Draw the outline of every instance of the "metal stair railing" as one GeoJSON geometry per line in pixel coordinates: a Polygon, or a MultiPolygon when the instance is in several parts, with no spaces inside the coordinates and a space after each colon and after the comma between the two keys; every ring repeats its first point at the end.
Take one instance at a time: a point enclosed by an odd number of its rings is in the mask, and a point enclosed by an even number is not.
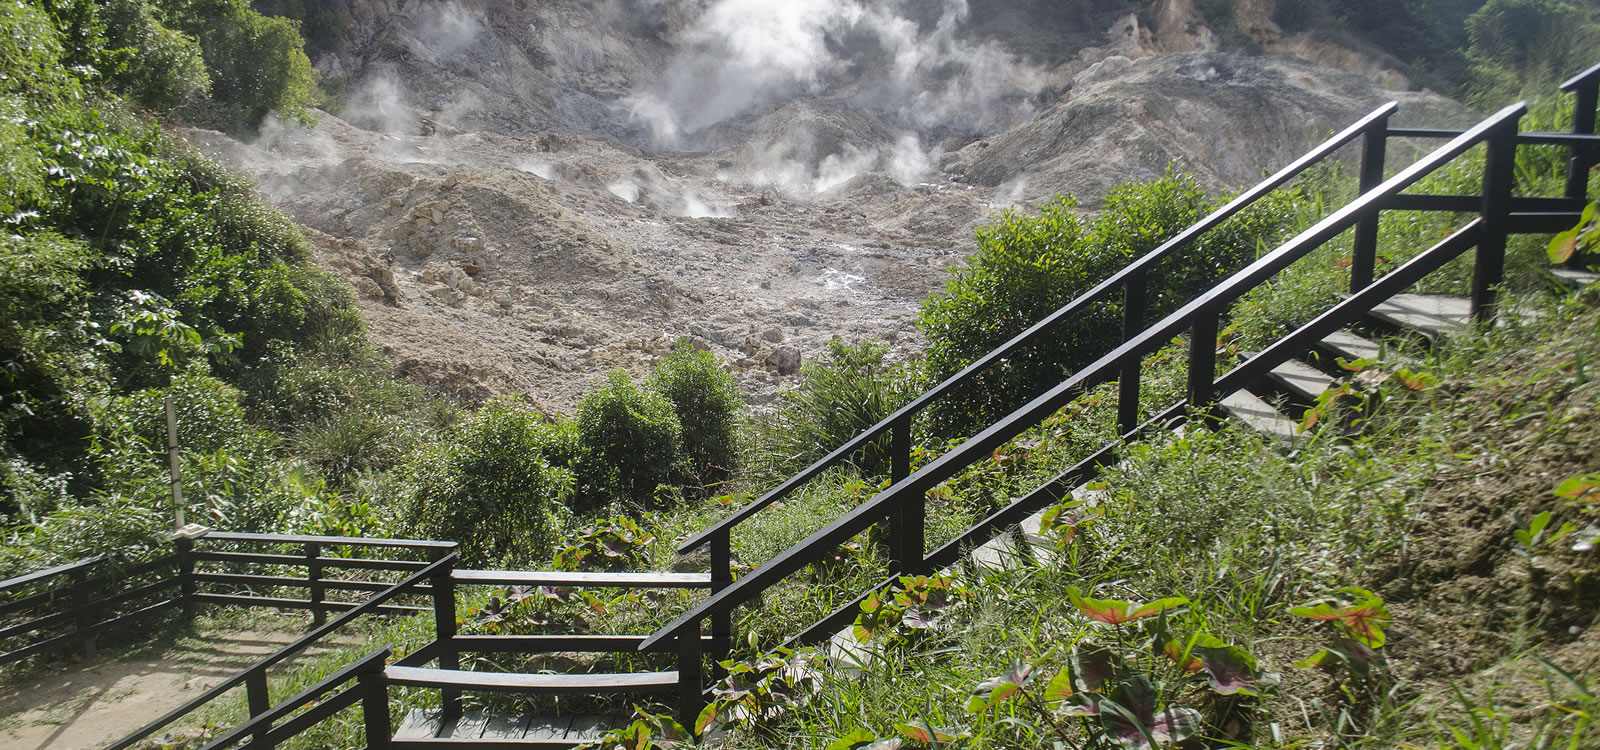
{"type": "Polygon", "coordinates": [[[451,587],[447,584],[450,574],[459,558],[457,552],[451,551],[431,563],[425,565],[404,579],[391,585],[337,617],[315,628],[278,651],[263,658],[182,705],[149,723],[109,746],[104,750],[127,750],[183,717],[206,705],[241,684],[246,686],[248,707],[252,720],[246,725],[257,728],[253,742],[261,742],[271,727],[271,716],[282,715],[270,703],[266,672],[273,666],[298,654],[355,619],[364,615],[382,611],[387,602],[430,582],[429,589],[435,599],[435,609],[439,609],[443,598],[449,598],[449,627],[454,628],[454,607],[451,587]]]}
{"type": "MultiPolygon", "coordinates": [[[[1159,264],[1189,248],[1196,240],[1356,140],[1362,140],[1361,186],[1365,191],[1381,182],[1389,119],[1397,112],[1398,104],[1389,101],[1268,178],[1090,289],[758,498],[679,545],[680,555],[709,544],[714,593],[731,584],[731,529],[792,493],[830,468],[846,463],[855,453],[887,435],[891,441],[891,482],[900,482],[910,474],[912,421],[927,407],[965,387],[972,378],[1002,362],[1022,348],[1035,343],[1063,323],[1121,292],[1124,301],[1123,340],[1127,340],[1142,330],[1148,279],[1159,264]]],[[[903,508],[892,520],[890,558],[901,563],[910,563],[922,554],[904,541],[912,538],[911,529],[923,523],[919,508],[903,508]]],[[[1118,422],[1124,432],[1134,429],[1139,422],[1137,399],[1123,398],[1118,422]]],[[[1358,240],[1358,257],[1366,258],[1370,274],[1371,258],[1375,256],[1377,226],[1375,221],[1361,230],[1371,238],[1358,240]]],[[[713,618],[712,638],[724,650],[732,627],[720,613],[713,618]]],[[[1139,374],[1136,366],[1121,374],[1124,390],[1137,391],[1139,374]]]]}
{"type": "MultiPolygon", "coordinates": [[[[1098,464],[1115,455],[1118,444],[1114,442],[951,542],[925,556],[921,511],[925,493],[1037,424],[1089,389],[1138,370],[1142,359],[1187,330],[1189,337],[1187,397],[1137,426],[1119,418],[1125,440],[1189,411],[1205,413],[1223,396],[1248,384],[1247,378],[1295,353],[1292,347],[1308,345],[1309,332],[1344,324],[1474,245],[1477,249],[1472,285],[1472,311],[1482,321],[1496,309],[1507,235],[1553,224],[1558,217],[1574,222],[1576,213],[1550,210],[1551,204],[1512,198],[1515,151],[1521,142],[1517,127],[1528,106],[1521,103],[1505,108],[1387,180],[1363,189],[1360,197],[1136,335],[1032,401],[778,555],[664,627],[640,646],[646,650],[671,637],[681,645],[694,645],[704,620],[727,620],[734,609],[887,517],[902,551],[890,563],[895,575],[924,572],[953,563],[964,547],[1058,498],[1070,483],[1093,475],[1098,464]],[[1355,227],[1357,260],[1352,270],[1352,297],[1219,380],[1215,375],[1218,321],[1228,305],[1323,244],[1355,227]],[[1379,216],[1385,210],[1418,208],[1414,203],[1431,196],[1401,196],[1404,190],[1479,144],[1487,144],[1483,195],[1471,198],[1480,217],[1441,243],[1378,280],[1370,277],[1379,216]]],[[[1558,142],[1572,148],[1574,169],[1593,166],[1595,135],[1535,135],[1528,143],[1558,142]]],[[[796,637],[812,643],[831,634],[853,611],[848,604],[796,637]]],[[[1131,414],[1138,397],[1138,381],[1118,388],[1118,416],[1131,414]]],[[[1599,65],[1579,82],[1590,91],[1600,85],[1599,65]]],[[[1381,166],[1363,166],[1363,183],[1381,174],[1381,166]]],[[[1461,201],[1453,200],[1437,209],[1461,210],[1461,201]]],[[[1575,204],[1570,195],[1558,200],[1565,209],[1575,204]]],[[[725,535],[727,524],[710,530],[725,535]]]]}

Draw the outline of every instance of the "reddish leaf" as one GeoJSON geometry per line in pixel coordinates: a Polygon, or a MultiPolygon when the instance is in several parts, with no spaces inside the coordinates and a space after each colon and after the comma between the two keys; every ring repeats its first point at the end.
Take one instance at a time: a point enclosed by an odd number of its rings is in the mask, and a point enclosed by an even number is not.
{"type": "Polygon", "coordinates": [[[1213,647],[1202,646],[1193,649],[1208,673],[1211,689],[1221,695],[1243,694],[1255,696],[1278,683],[1278,675],[1261,670],[1255,657],[1244,650],[1235,646],[1213,647]]]}
{"type": "Polygon", "coordinates": [[[957,735],[950,734],[949,730],[937,729],[931,727],[923,721],[918,720],[908,723],[895,723],[892,727],[903,737],[918,743],[929,744],[950,742],[957,739],[957,735]]]}
{"type": "Polygon", "coordinates": [[[1155,615],[1174,608],[1188,604],[1188,599],[1181,597],[1170,597],[1144,604],[1139,604],[1122,600],[1101,600],[1085,597],[1074,587],[1068,587],[1068,594],[1071,601],[1076,608],[1090,619],[1109,624],[1118,625],[1131,621],[1155,615]]]}
{"type": "Polygon", "coordinates": [[[1101,701],[1099,715],[1102,726],[1113,740],[1124,747],[1135,750],[1151,746],[1152,740],[1157,747],[1182,741],[1194,735],[1203,724],[1203,716],[1193,709],[1169,706],[1157,712],[1155,688],[1141,675],[1129,679],[1108,698],[1101,701]]]}
{"type": "Polygon", "coordinates": [[[1600,501],[1600,474],[1583,474],[1566,479],[1552,491],[1558,496],[1579,502],[1595,502],[1600,501]]]}
{"type": "Polygon", "coordinates": [[[1200,671],[1204,666],[1201,660],[1192,655],[1185,658],[1185,648],[1183,644],[1175,640],[1167,640],[1162,646],[1163,653],[1181,668],[1187,671],[1200,671]]]}
{"type": "Polygon", "coordinates": [[[1073,685],[1078,692],[1092,693],[1097,692],[1106,684],[1118,678],[1124,671],[1122,660],[1107,648],[1087,642],[1081,642],[1073,646],[1070,658],[1073,685]]]}

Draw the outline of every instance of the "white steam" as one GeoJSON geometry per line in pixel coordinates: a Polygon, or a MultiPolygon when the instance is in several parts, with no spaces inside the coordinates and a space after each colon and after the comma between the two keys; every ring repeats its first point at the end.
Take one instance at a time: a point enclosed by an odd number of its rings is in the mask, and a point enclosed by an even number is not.
{"type": "Polygon", "coordinates": [[[420,121],[419,114],[402,89],[396,76],[385,72],[379,72],[365,80],[357,91],[345,102],[342,113],[345,120],[362,128],[392,135],[415,135],[420,133],[420,121]]]}
{"type": "Polygon", "coordinates": [[[1044,89],[1046,78],[1040,69],[1024,64],[994,43],[976,43],[960,38],[958,31],[968,15],[967,0],[922,0],[938,9],[938,19],[929,26],[902,15],[898,5],[877,0],[713,0],[676,41],[676,52],[656,85],[625,100],[634,117],[648,125],[658,145],[672,147],[713,125],[761,110],[799,96],[841,93],[857,105],[893,114],[908,128],[948,127],[967,132],[993,132],[1032,114],[1031,99],[1044,89]]]}
{"type": "Polygon", "coordinates": [[[924,151],[919,138],[914,134],[906,134],[898,140],[890,155],[887,167],[888,174],[902,185],[910,186],[921,182],[930,170],[933,162],[938,156],[937,149],[932,152],[924,151]]]}
{"type": "Polygon", "coordinates": [[[674,213],[679,216],[690,218],[731,218],[737,215],[731,207],[719,205],[715,205],[704,200],[693,190],[687,190],[682,197],[682,204],[674,213]]]}
{"type": "Polygon", "coordinates": [[[637,202],[641,195],[641,190],[639,186],[630,180],[622,180],[608,185],[607,190],[612,194],[624,201],[631,204],[637,202]]]}
{"type": "Polygon", "coordinates": [[[524,159],[517,164],[515,168],[520,171],[532,174],[546,180],[556,180],[556,175],[555,167],[551,162],[533,159],[524,159]]]}
{"type": "Polygon", "coordinates": [[[941,152],[938,147],[925,151],[917,134],[904,132],[890,148],[865,147],[846,142],[830,153],[818,157],[813,139],[802,131],[761,149],[746,148],[738,162],[717,176],[722,181],[773,189],[790,198],[803,200],[823,195],[846,185],[859,176],[870,173],[882,173],[904,187],[914,187],[926,179],[941,152]]]}
{"type": "Polygon", "coordinates": [[[458,3],[451,2],[443,5],[437,14],[425,17],[415,28],[417,44],[413,44],[412,48],[431,63],[437,64],[471,46],[484,30],[484,26],[458,3]]]}

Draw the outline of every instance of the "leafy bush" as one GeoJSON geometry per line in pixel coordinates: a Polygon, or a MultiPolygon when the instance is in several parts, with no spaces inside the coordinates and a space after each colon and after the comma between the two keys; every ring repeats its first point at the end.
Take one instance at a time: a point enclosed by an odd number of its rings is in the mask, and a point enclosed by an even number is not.
{"type": "MultiPolygon", "coordinates": [[[[807,363],[802,369],[798,386],[781,394],[778,408],[771,414],[758,417],[753,426],[750,462],[754,470],[769,476],[787,475],[816,461],[899,409],[915,395],[913,380],[903,369],[886,367],[882,361],[889,345],[873,341],[844,342],[835,338],[821,361],[807,363]]],[[[890,444],[887,436],[861,450],[850,460],[868,475],[887,470],[890,459],[890,444]]]]}
{"type": "Polygon", "coordinates": [[[512,565],[548,559],[574,485],[573,474],[551,455],[561,451],[562,429],[549,423],[525,400],[510,397],[493,399],[462,422],[444,440],[417,453],[397,471],[397,483],[406,522],[419,537],[456,540],[465,563],[473,565],[512,565]]]}
{"type": "Polygon", "coordinates": [[[731,375],[718,366],[716,357],[709,352],[696,350],[681,340],[657,365],[647,384],[649,388],[669,400],[682,428],[683,453],[688,462],[690,479],[703,485],[720,482],[730,474],[736,465],[735,435],[739,411],[744,402],[731,375]]]}
{"type": "Polygon", "coordinates": [[[166,445],[167,435],[164,398],[171,394],[178,427],[179,454],[188,518],[230,530],[253,531],[270,527],[284,508],[275,492],[279,469],[276,462],[277,437],[248,421],[238,390],[208,375],[192,372],[175,377],[170,388],[145,390],[113,399],[96,414],[96,434],[91,450],[99,464],[105,493],[124,495],[143,507],[167,510],[170,506],[170,480],[166,445]]]}
{"type": "Polygon", "coordinates": [[[683,429],[667,398],[636,386],[625,371],[615,370],[596,382],[577,406],[577,439],[580,446],[579,466],[586,485],[577,507],[580,512],[596,510],[614,498],[639,506],[652,502],[658,485],[670,483],[683,464],[683,429]]]}
{"type": "Polygon", "coordinates": [[[294,23],[288,19],[264,16],[251,8],[248,0],[155,0],[172,26],[198,39],[212,80],[212,100],[183,108],[186,114],[201,121],[236,132],[253,130],[271,110],[306,122],[311,119],[310,107],[316,103],[316,75],[303,49],[303,41],[294,23]]]}
{"type": "Polygon", "coordinates": [[[1594,50],[1600,46],[1600,15],[1592,6],[1584,7],[1561,0],[1490,0],[1466,19],[1465,27],[1470,41],[1468,53],[1470,77],[1466,91],[1475,102],[1485,106],[1498,106],[1516,99],[1529,89],[1548,87],[1592,65],[1594,50]]]}
{"type": "MultiPolygon", "coordinates": [[[[1061,195],[1032,217],[1009,211],[977,230],[979,250],[965,269],[957,270],[944,291],[925,300],[918,323],[928,336],[928,376],[936,381],[946,379],[1208,214],[1215,206],[1189,176],[1172,174],[1154,181],[1122,184],[1106,195],[1104,211],[1090,224],[1073,212],[1074,198],[1061,195]]],[[[944,399],[932,409],[937,432],[955,435],[1003,415],[1060,381],[1070,371],[1095,360],[1121,341],[1121,296],[1113,295],[978,377],[960,398],[944,399]]],[[[1279,240],[1292,219],[1291,197],[1280,194],[1254,205],[1150,273],[1146,321],[1158,319],[1256,256],[1259,246],[1279,240]]]]}
{"type": "Polygon", "coordinates": [[[119,57],[118,69],[112,75],[113,84],[142,105],[160,111],[172,110],[192,96],[203,97],[211,91],[211,80],[199,45],[191,36],[164,26],[155,18],[146,0],[110,0],[101,12],[106,22],[107,46],[115,50],[119,57]]]}

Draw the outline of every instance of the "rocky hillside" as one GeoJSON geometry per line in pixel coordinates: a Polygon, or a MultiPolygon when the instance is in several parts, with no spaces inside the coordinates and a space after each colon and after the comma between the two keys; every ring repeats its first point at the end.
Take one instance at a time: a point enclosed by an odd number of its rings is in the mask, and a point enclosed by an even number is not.
{"type": "Polygon", "coordinates": [[[345,0],[343,40],[313,58],[339,101],[311,130],[272,122],[249,145],[203,130],[187,135],[257,181],[267,196],[312,230],[324,263],[345,272],[360,290],[374,336],[407,374],[469,398],[520,391],[555,411],[569,408],[590,378],[616,366],[639,372],[676,337],[691,336],[726,359],[755,403],[762,403],[831,337],[888,339],[903,358],[920,348],[913,321],[918,304],[972,248],[971,229],[993,211],[1073,191],[1089,205],[1116,181],[1158,175],[1172,163],[1219,190],[1241,187],[1387,99],[1402,101],[1401,123],[1451,125],[1472,119],[1467,109],[1436,95],[1394,90],[1406,82],[1382,66],[1276,30],[1270,0],[1238,1],[1235,24],[1272,50],[1301,51],[1349,72],[1291,57],[1224,54],[1191,1],[1066,3],[1030,17],[1028,2],[888,3],[823,0],[776,5],[753,0],[461,1],[345,0]]]}

